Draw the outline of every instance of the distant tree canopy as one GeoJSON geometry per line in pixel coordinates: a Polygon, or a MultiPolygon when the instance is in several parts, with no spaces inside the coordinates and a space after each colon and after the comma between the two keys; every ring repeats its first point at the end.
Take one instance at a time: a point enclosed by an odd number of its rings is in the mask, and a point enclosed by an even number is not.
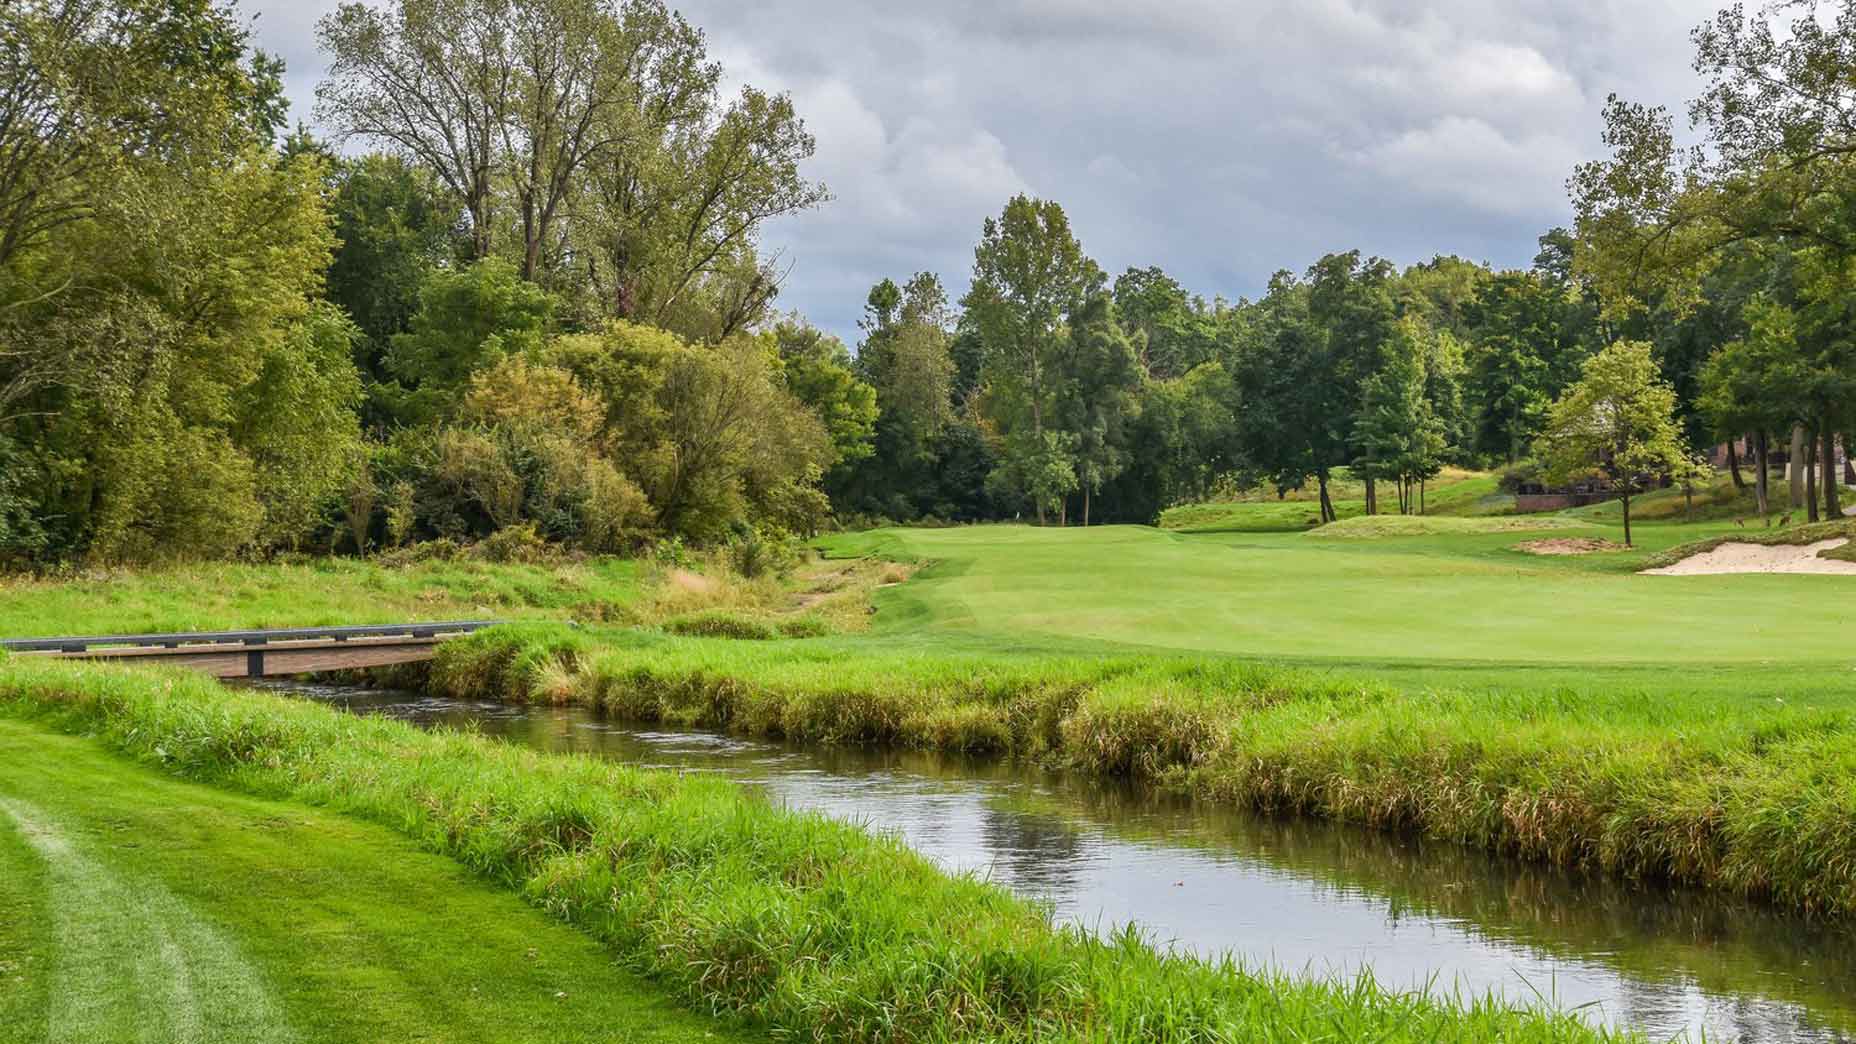
{"type": "Polygon", "coordinates": [[[1425,482],[1445,466],[1533,462],[1562,477],[1602,475],[1629,494],[1646,473],[1693,479],[1696,448],[1745,438],[1763,511],[1773,447],[1820,468],[1808,511],[1839,512],[1836,445],[1856,427],[1855,133],[1845,117],[1856,94],[1856,0],[1723,12],[1697,31],[1696,149],[1681,149],[1669,114],[1614,98],[1605,111],[1609,158],[1573,171],[1574,228],[1545,232],[1530,267],[1499,270],[1449,254],[1405,266],[1342,249],[1273,276],[1256,300],[1201,296],[1158,265],[1105,274],[1057,201],[1017,195],[977,229],[969,288],[956,306],[936,272],[875,281],[852,345],[775,305],[788,263],[762,242],[769,223],[828,203],[828,191],[804,172],[815,145],[790,97],[732,83],[697,28],[659,0],[404,0],[343,4],[318,24],[330,65],[316,109],[333,142],[286,131],[281,64],[253,48],[245,24],[224,0],[25,0],[0,9],[0,562],[147,560],[311,549],[365,552],[424,539],[478,540],[509,529],[596,553],[631,551],[661,537],[709,542],[810,533],[837,520],[1149,522],[1166,507],[1235,487],[1316,488],[1325,519],[1337,470],[1365,481],[1368,510],[1423,510],[1425,482]],[[1629,433],[1603,427],[1629,412],[1629,433]]]}

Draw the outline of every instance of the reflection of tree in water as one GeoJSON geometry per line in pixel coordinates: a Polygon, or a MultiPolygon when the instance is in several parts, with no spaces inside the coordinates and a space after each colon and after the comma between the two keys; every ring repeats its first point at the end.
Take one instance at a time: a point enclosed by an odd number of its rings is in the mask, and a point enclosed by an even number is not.
{"type": "Polygon", "coordinates": [[[1060,903],[1075,896],[1089,847],[1083,835],[1060,817],[988,805],[981,812],[981,836],[994,855],[993,880],[1016,890],[1060,903]]]}

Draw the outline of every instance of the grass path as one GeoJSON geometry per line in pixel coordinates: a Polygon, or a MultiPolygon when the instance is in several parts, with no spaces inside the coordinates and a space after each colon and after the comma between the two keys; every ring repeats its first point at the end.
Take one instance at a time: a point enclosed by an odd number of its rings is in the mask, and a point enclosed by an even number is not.
{"type": "Polygon", "coordinates": [[[109,1040],[169,1041],[178,1044],[231,1040],[264,1044],[294,1040],[297,1036],[281,1018],[271,993],[232,941],[157,881],[124,879],[76,843],[40,809],[22,801],[0,799],[0,811],[45,864],[55,947],[46,1038],[59,1044],[109,1040]]]}
{"type": "Polygon", "coordinates": [[[299,1041],[654,1042],[751,1039],[719,1022],[686,1013],[655,988],[624,971],[593,941],[383,828],[291,804],[259,800],[177,781],[104,752],[91,742],[0,719],[0,1041],[58,1044],[299,1041]]]}

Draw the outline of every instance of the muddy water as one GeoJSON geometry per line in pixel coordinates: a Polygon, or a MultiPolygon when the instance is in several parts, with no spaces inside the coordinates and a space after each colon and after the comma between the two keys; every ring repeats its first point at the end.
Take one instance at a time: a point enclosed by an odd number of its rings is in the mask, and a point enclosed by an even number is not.
{"type": "Polygon", "coordinates": [[[978,874],[1051,904],[1060,917],[1103,927],[1134,921],[1161,942],[1314,974],[1352,976],[1367,971],[1387,985],[1480,993],[1580,1009],[1594,1022],[1639,1028],[1655,1040],[1680,1036],[1742,1042],[1856,1042],[1856,934],[1716,897],[1550,871],[1456,847],[1311,821],[1267,819],[1083,780],[943,756],[861,750],[813,751],[704,733],[656,731],[615,722],[576,708],[530,708],[423,698],[403,692],[294,685],[288,691],[360,713],[387,715],[427,726],[466,728],[544,750],[590,753],[642,764],[712,772],[761,788],[775,800],[895,832],[949,869],[978,874]]]}

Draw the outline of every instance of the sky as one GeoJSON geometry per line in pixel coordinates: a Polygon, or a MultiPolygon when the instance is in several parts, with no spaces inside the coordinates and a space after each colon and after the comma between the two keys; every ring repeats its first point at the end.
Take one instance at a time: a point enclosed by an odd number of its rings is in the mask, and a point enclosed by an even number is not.
{"type": "MultiPolygon", "coordinates": [[[[731,83],[789,92],[818,144],[807,175],[828,185],[834,199],[818,210],[771,224],[762,245],[790,268],[778,304],[853,342],[867,289],[879,279],[935,270],[956,296],[965,289],[982,220],[1019,191],[1061,202],[1084,249],[1110,273],[1156,263],[1203,296],[1256,297],[1275,270],[1303,270],[1325,252],[1356,249],[1406,265],[1445,252],[1506,267],[1530,263],[1539,233],[1571,220],[1564,184],[1576,162],[1601,157],[1601,109],[1609,92],[1680,111],[1698,87],[1688,33],[1726,0],[851,0],[670,0],[707,38],[731,83]]],[[[314,23],[336,0],[242,0],[261,48],[286,59],[293,117],[313,124],[314,89],[326,66],[314,40],[314,23]]]]}

